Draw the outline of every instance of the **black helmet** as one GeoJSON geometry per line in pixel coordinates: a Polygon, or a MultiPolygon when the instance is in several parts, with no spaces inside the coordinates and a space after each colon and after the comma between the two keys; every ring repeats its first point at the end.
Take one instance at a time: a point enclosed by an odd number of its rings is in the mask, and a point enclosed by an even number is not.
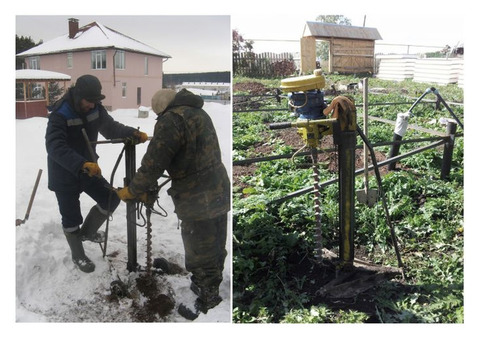
{"type": "Polygon", "coordinates": [[[77,79],[74,89],[76,97],[80,99],[84,99],[92,103],[98,103],[106,97],[101,92],[102,87],[100,82],[96,76],[90,75],[83,75],[77,79]]]}

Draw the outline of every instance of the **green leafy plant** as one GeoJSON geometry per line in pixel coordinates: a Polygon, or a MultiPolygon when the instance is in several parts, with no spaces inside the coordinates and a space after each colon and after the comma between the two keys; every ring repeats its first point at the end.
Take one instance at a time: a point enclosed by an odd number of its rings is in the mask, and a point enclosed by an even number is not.
{"type": "MultiPolygon", "coordinates": [[[[463,323],[463,284],[464,280],[463,243],[463,137],[457,137],[455,143],[451,174],[448,181],[439,179],[442,156],[441,148],[417,154],[399,162],[400,170],[383,173],[382,182],[386,195],[388,209],[396,232],[405,268],[405,279],[386,281],[364,293],[367,297],[363,306],[356,301],[335,307],[326,301],[319,303],[316,292],[322,283],[313,270],[312,261],[316,247],[316,225],[312,192],[278,203],[272,204],[278,198],[313,185],[312,167],[302,166],[309,159],[280,160],[256,163],[249,173],[234,178],[233,224],[233,321],[240,323],[358,323],[369,322],[420,323],[463,323]]],[[[258,146],[268,146],[270,155],[290,153],[291,149],[267,129],[267,123],[291,119],[288,112],[262,112],[260,108],[258,112],[233,112],[233,135],[234,159],[256,157],[258,146]]],[[[381,204],[371,207],[355,204],[355,250],[364,258],[378,264],[397,266],[389,228],[381,204]]],[[[369,95],[370,115],[395,120],[396,114],[408,110],[411,102],[425,91],[426,85],[409,81],[393,82],[370,78],[369,87],[385,89],[369,95]],[[386,102],[406,103],[395,106],[381,104],[386,102]]],[[[324,247],[338,252],[339,226],[337,184],[322,188],[320,217],[324,247]]],[[[448,115],[445,110],[437,109],[431,102],[417,106],[413,123],[421,125],[448,115]]],[[[380,122],[370,122],[369,135],[371,142],[391,141],[393,134],[393,126],[380,122]]],[[[451,101],[463,101],[463,90],[450,85],[438,88],[443,97],[451,101]]],[[[327,78],[327,84],[350,83],[358,82],[360,78],[332,75],[327,78]]],[[[279,86],[279,80],[236,78],[235,82],[261,82],[273,89],[279,86]]],[[[336,177],[336,173],[325,167],[319,169],[321,181],[336,177]]],[[[265,108],[285,108],[285,101],[264,103],[265,108]]],[[[408,130],[406,138],[421,138],[427,134],[408,130]]],[[[406,145],[401,146],[400,154],[420,145],[406,145]]],[[[361,94],[353,93],[357,104],[362,102],[361,94]]],[[[387,154],[390,147],[380,147],[375,150],[387,154]]],[[[362,178],[357,178],[355,187],[362,188],[362,178]]],[[[463,117],[463,108],[455,107],[458,116],[463,117]]],[[[370,178],[370,187],[376,188],[375,178],[370,178]]],[[[356,112],[361,116],[360,107],[356,112]]]]}

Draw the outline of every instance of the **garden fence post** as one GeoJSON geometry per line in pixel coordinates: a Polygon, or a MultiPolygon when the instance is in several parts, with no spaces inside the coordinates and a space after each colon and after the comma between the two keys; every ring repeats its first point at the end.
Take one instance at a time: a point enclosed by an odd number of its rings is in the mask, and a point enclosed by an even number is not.
{"type": "Polygon", "coordinates": [[[447,129],[448,139],[444,145],[443,159],[442,161],[441,174],[440,179],[444,180],[448,178],[450,174],[454,147],[455,139],[455,135],[457,128],[457,123],[453,122],[447,122],[447,129]]]}
{"type": "MultiPolygon", "coordinates": [[[[408,126],[408,120],[410,115],[410,111],[405,113],[401,113],[397,114],[397,117],[393,137],[393,142],[401,142],[408,126]]],[[[393,158],[399,154],[400,147],[400,143],[395,143],[391,146],[388,158],[393,158]]],[[[388,164],[388,170],[395,170],[396,164],[395,162],[388,164]]]]}

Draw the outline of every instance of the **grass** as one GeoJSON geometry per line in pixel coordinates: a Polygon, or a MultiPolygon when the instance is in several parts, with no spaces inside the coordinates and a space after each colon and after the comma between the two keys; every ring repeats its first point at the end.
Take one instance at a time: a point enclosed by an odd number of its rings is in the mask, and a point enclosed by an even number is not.
{"type": "MultiPolygon", "coordinates": [[[[273,207],[267,204],[272,200],[312,184],[312,170],[301,166],[302,160],[281,160],[256,164],[255,171],[235,178],[234,197],[234,239],[233,252],[234,322],[243,323],[357,323],[372,322],[405,323],[463,323],[463,137],[457,138],[451,174],[448,181],[439,180],[442,150],[433,150],[413,156],[402,162],[406,170],[386,173],[382,180],[387,196],[388,205],[396,230],[405,267],[405,280],[389,280],[368,291],[368,308],[363,310],[329,305],[318,300],[308,289],[313,279],[294,265],[293,259],[313,258],[315,223],[311,194],[300,196],[273,207]]],[[[287,111],[264,113],[261,109],[265,107],[287,108],[283,98],[281,103],[269,102],[256,112],[233,113],[233,159],[241,159],[255,156],[256,145],[268,143],[274,153],[286,153],[291,150],[266,127],[266,123],[291,119],[287,111]]],[[[357,204],[355,208],[355,246],[371,261],[384,265],[396,266],[396,259],[389,237],[389,229],[378,205],[371,208],[357,204]]],[[[393,82],[370,78],[369,87],[382,94],[369,95],[369,103],[402,102],[407,104],[392,106],[372,106],[368,114],[395,120],[396,113],[406,111],[412,102],[426,90],[426,85],[409,81],[393,82]]],[[[334,250],[338,247],[338,189],[333,185],[322,190],[322,227],[325,247],[334,250]]],[[[447,115],[445,110],[436,110],[434,104],[420,104],[415,111],[414,124],[439,128],[431,122],[447,115]]],[[[391,140],[393,127],[377,122],[370,124],[369,137],[372,142],[391,140]]],[[[436,87],[447,102],[463,102],[463,90],[453,85],[436,87]]],[[[356,83],[363,78],[334,75],[327,77],[327,85],[356,83]]],[[[279,87],[280,80],[235,78],[234,82],[259,82],[270,88],[279,87]]],[[[426,134],[410,130],[404,138],[422,137],[426,134]]],[[[336,175],[325,169],[321,169],[322,180],[336,175]]],[[[463,106],[454,106],[454,111],[463,120],[463,106]]],[[[357,104],[362,102],[362,93],[353,93],[357,104]]],[[[402,146],[402,152],[418,146],[402,146]]],[[[357,189],[363,186],[359,177],[356,181],[357,189]]],[[[379,148],[378,151],[388,152],[388,148],[379,148]]],[[[425,99],[435,99],[432,94],[425,99]]]]}

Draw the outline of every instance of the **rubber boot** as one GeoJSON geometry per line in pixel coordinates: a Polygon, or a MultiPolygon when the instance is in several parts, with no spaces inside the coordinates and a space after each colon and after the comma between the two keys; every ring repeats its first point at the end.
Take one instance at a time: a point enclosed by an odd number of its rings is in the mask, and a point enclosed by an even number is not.
{"type": "Polygon", "coordinates": [[[195,302],[193,308],[189,307],[184,304],[180,304],[178,311],[179,314],[189,320],[194,320],[202,313],[206,314],[209,309],[213,308],[219,304],[223,300],[219,295],[218,287],[202,288],[192,282],[190,288],[198,297],[195,302]]]}
{"type": "Polygon", "coordinates": [[[76,230],[75,232],[64,232],[71,251],[72,257],[73,262],[77,265],[80,270],[86,273],[93,272],[95,268],[95,264],[86,256],[84,250],[80,234],[80,230],[76,230]]]}
{"type": "Polygon", "coordinates": [[[206,314],[209,309],[213,308],[219,304],[223,300],[219,295],[219,291],[218,287],[207,287],[205,288],[200,288],[200,293],[198,298],[195,303],[196,308],[200,311],[206,314]]]}
{"type": "Polygon", "coordinates": [[[190,287],[190,288],[195,295],[200,296],[201,293],[200,290],[199,286],[192,281],[190,287]]]}
{"type": "Polygon", "coordinates": [[[97,243],[103,243],[105,240],[105,232],[98,232],[98,230],[107,219],[107,213],[102,210],[104,209],[99,208],[97,204],[91,208],[91,209],[85,219],[82,227],[80,231],[81,241],[89,241],[97,243]]]}

